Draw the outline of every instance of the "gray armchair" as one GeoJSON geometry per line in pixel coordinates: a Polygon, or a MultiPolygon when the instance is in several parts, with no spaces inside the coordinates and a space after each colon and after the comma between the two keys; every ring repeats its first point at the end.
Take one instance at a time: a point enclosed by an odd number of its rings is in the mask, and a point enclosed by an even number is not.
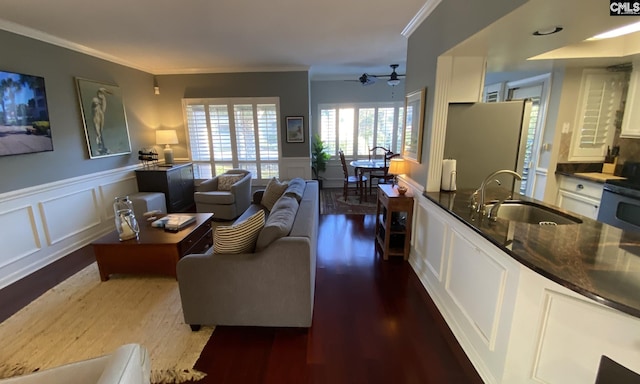
{"type": "Polygon", "coordinates": [[[242,169],[232,169],[223,174],[203,182],[197,187],[194,196],[196,207],[196,211],[200,213],[214,213],[214,220],[232,220],[240,216],[249,206],[251,202],[251,185],[252,177],[250,172],[242,169]],[[239,177],[243,177],[228,186],[231,177],[239,177]]]}

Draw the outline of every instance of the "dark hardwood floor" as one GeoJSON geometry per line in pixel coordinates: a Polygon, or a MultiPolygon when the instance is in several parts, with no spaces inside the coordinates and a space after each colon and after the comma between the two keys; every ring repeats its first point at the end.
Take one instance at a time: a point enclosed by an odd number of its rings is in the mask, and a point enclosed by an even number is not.
{"type": "MultiPolygon", "coordinates": [[[[208,374],[199,384],[343,383],[482,383],[408,263],[400,259],[383,260],[375,253],[373,240],[375,219],[374,215],[322,215],[320,223],[314,318],[310,329],[243,327],[217,327],[195,367],[208,374]]],[[[95,260],[90,247],[86,247],[0,291],[0,322],[51,287],[95,260]]]]}
{"type": "Polygon", "coordinates": [[[259,383],[263,384],[302,383],[440,383],[483,383],[458,345],[410,266],[400,258],[384,261],[375,253],[373,240],[375,215],[322,215],[320,223],[317,272],[313,326],[309,329],[264,328],[256,327],[217,327],[195,367],[209,374],[200,384],[259,383]]]}

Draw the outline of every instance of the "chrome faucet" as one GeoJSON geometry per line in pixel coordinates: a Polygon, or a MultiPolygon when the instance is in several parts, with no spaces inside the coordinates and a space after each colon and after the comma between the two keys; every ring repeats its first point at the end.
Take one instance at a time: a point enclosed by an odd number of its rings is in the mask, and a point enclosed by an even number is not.
{"type": "MultiPolygon", "coordinates": [[[[510,174],[514,176],[517,180],[522,180],[522,176],[515,172],[510,170],[505,169],[503,170],[499,170],[492,173],[485,178],[478,189],[473,193],[471,200],[471,205],[474,210],[484,216],[485,212],[485,189],[492,181],[496,181],[498,185],[501,185],[500,181],[494,178],[501,174],[510,174]],[[480,201],[477,201],[478,194],[480,194],[480,201]]],[[[495,217],[497,213],[497,209],[492,209],[491,216],[495,217]]],[[[498,209],[501,202],[498,203],[498,209]]]]}

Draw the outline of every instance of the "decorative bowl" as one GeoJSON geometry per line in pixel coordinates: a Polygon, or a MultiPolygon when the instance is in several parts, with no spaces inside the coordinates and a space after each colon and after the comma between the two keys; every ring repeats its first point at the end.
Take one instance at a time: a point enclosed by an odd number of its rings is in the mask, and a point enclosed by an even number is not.
{"type": "Polygon", "coordinates": [[[403,186],[397,186],[397,190],[400,195],[404,195],[407,191],[407,188],[403,186]]]}

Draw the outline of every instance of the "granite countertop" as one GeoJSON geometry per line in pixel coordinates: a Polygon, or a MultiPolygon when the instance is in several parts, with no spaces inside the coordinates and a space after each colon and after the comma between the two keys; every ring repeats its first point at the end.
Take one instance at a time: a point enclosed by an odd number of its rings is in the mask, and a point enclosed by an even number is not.
{"type": "MultiPolygon", "coordinates": [[[[473,190],[463,190],[455,192],[425,192],[424,196],[437,204],[497,246],[523,265],[549,279],[602,304],[636,317],[640,317],[640,232],[623,231],[621,229],[551,206],[561,211],[581,219],[581,224],[543,226],[499,219],[495,223],[486,219],[479,220],[469,207],[469,199],[473,190]]],[[[540,202],[523,196],[516,196],[521,200],[540,202]]]]}

